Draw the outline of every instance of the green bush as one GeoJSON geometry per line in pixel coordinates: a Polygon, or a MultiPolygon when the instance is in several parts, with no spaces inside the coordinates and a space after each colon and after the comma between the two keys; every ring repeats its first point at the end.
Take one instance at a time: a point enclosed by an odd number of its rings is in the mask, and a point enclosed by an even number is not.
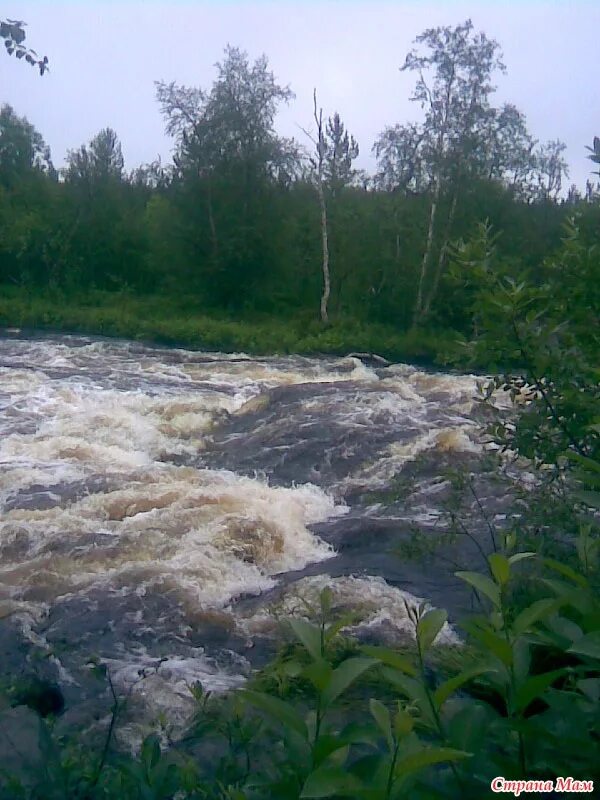
{"type": "Polygon", "coordinates": [[[468,666],[443,678],[434,668],[436,639],[447,619],[440,609],[408,608],[415,626],[416,644],[414,658],[384,647],[350,645],[339,636],[348,619],[331,619],[331,592],[322,591],[317,623],[295,618],[288,622],[300,646],[276,664],[277,688],[263,691],[256,684],[216,699],[194,687],[199,710],[186,739],[188,755],[180,745],[164,749],[157,734],[147,737],[137,758],[86,752],[67,744],[59,747],[44,723],[46,767],[37,784],[27,790],[6,773],[1,779],[2,797],[18,798],[206,798],[240,800],[345,797],[367,800],[444,797],[457,798],[487,796],[492,778],[547,780],[570,774],[589,781],[598,775],[597,754],[600,741],[600,601],[589,583],[589,547],[580,541],[578,551],[582,569],[579,573],[561,563],[545,559],[541,581],[546,595],[525,607],[513,607],[510,588],[528,562],[538,558],[534,553],[494,553],[489,558],[489,574],[466,572],[456,574],[469,584],[489,611],[466,620],[462,626],[470,642],[468,666]],[[200,747],[208,740],[221,740],[218,763],[189,756],[189,746],[200,747]],[[389,686],[381,698],[369,696],[367,676],[375,675],[389,686]],[[343,702],[344,694],[364,681],[363,689],[349,706],[343,702]],[[293,694],[282,689],[287,681],[301,681],[304,690],[293,694]]]}

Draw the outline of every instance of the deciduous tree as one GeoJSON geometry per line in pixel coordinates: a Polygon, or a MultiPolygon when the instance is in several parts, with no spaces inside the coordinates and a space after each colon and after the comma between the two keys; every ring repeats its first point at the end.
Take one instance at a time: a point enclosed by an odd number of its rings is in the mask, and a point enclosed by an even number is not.
{"type": "Polygon", "coordinates": [[[91,183],[104,181],[108,179],[121,180],[123,176],[124,161],[120,142],[116,133],[112,128],[108,127],[103,129],[90,141],[89,145],[82,145],[78,150],[68,152],[67,160],[68,164],[65,174],[67,180],[91,183]]]}
{"type": "Polygon", "coordinates": [[[569,177],[568,165],[563,155],[567,145],[558,139],[549,141],[538,148],[535,154],[535,173],[537,184],[537,199],[544,201],[556,201],[561,193],[563,177],[569,177]]]}
{"type": "Polygon", "coordinates": [[[18,116],[10,105],[4,104],[0,110],[0,182],[7,185],[23,177],[28,170],[34,169],[53,173],[50,151],[42,136],[27,119],[18,116]]]}
{"type": "Polygon", "coordinates": [[[217,76],[210,91],[159,82],[156,93],[166,121],[166,130],[176,141],[175,164],[181,199],[188,207],[194,203],[196,219],[203,208],[202,230],[208,229],[208,235],[196,240],[197,253],[204,253],[206,238],[210,243],[207,261],[211,265],[205,284],[217,302],[237,308],[249,302],[260,274],[268,262],[271,245],[268,229],[268,214],[275,187],[288,185],[297,169],[297,150],[294,143],[278,135],[275,129],[275,117],[281,103],[287,102],[294,96],[289,88],[279,85],[264,55],[251,63],[246,53],[234,47],[226,47],[224,60],[216,64],[217,76]]]}

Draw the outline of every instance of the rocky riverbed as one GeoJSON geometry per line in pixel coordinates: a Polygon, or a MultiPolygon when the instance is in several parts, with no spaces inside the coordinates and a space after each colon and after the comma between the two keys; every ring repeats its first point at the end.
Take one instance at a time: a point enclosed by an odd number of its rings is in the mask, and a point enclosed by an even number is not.
{"type": "MultiPolygon", "coordinates": [[[[91,674],[90,658],[106,662],[117,686],[125,692],[145,668],[152,674],[136,688],[150,715],[161,712],[183,720],[190,704],[189,684],[198,681],[212,691],[237,686],[275,651],[281,616],[304,612],[324,585],[332,586],[336,607],[354,610],[360,637],[396,641],[412,633],[404,602],[426,601],[449,609],[451,621],[471,603],[468,593],[452,575],[456,564],[475,564],[489,544],[484,524],[475,525],[475,536],[447,544],[423,560],[407,558],[405,550],[417,531],[427,541],[447,531],[445,506],[451,493],[448,469],[474,475],[479,495],[464,512],[502,518],[504,489],[482,472],[484,411],[476,401],[476,377],[427,371],[403,364],[370,366],[358,358],[253,357],[150,347],[143,344],[72,336],[24,335],[17,331],[0,337],[0,641],[4,682],[34,676],[58,685],[65,699],[64,724],[77,724],[107,702],[106,688],[91,674]]],[[[443,641],[456,641],[456,633],[447,625],[443,641]]]]}

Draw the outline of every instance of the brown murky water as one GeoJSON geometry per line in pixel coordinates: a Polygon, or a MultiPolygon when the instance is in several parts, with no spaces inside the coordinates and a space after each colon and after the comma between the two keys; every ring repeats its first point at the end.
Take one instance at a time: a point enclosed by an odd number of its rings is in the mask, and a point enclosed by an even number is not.
{"type": "Polygon", "coordinates": [[[322,584],[330,583],[340,604],[362,608],[364,626],[387,622],[401,631],[409,628],[403,603],[407,591],[430,598],[430,587],[391,581],[383,566],[370,569],[366,553],[390,562],[373,533],[389,523],[435,528],[440,513],[430,499],[443,485],[442,466],[480,453],[480,428],[474,416],[475,377],[428,373],[403,364],[374,370],[357,360],[210,354],[67,336],[28,338],[13,334],[0,340],[0,615],[33,648],[47,652],[62,682],[75,688],[85,685],[83,665],[92,651],[108,661],[123,684],[141,667],[164,659],[145,691],[161,707],[173,707],[173,697],[186,698],[188,683],[197,680],[216,690],[242,681],[249,668],[248,652],[256,638],[273,631],[275,617],[298,611],[298,597],[314,601],[322,584]],[[424,454],[428,463],[410,503],[390,509],[371,499],[424,454]]]}

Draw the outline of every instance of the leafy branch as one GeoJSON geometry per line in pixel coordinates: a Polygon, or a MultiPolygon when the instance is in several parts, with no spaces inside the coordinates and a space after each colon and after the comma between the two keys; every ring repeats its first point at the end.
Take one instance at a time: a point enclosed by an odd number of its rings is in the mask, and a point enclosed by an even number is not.
{"type": "Polygon", "coordinates": [[[47,56],[40,58],[36,51],[27,47],[23,44],[26,38],[25,30],[26,25],[25,21],[6,19],[0,21],[0,37],[4,39],[5,48],[8,55],[14,55],[17,60],[23,59],[32,66],[38,67],[41,76],[49,69],[47,56]]]}

